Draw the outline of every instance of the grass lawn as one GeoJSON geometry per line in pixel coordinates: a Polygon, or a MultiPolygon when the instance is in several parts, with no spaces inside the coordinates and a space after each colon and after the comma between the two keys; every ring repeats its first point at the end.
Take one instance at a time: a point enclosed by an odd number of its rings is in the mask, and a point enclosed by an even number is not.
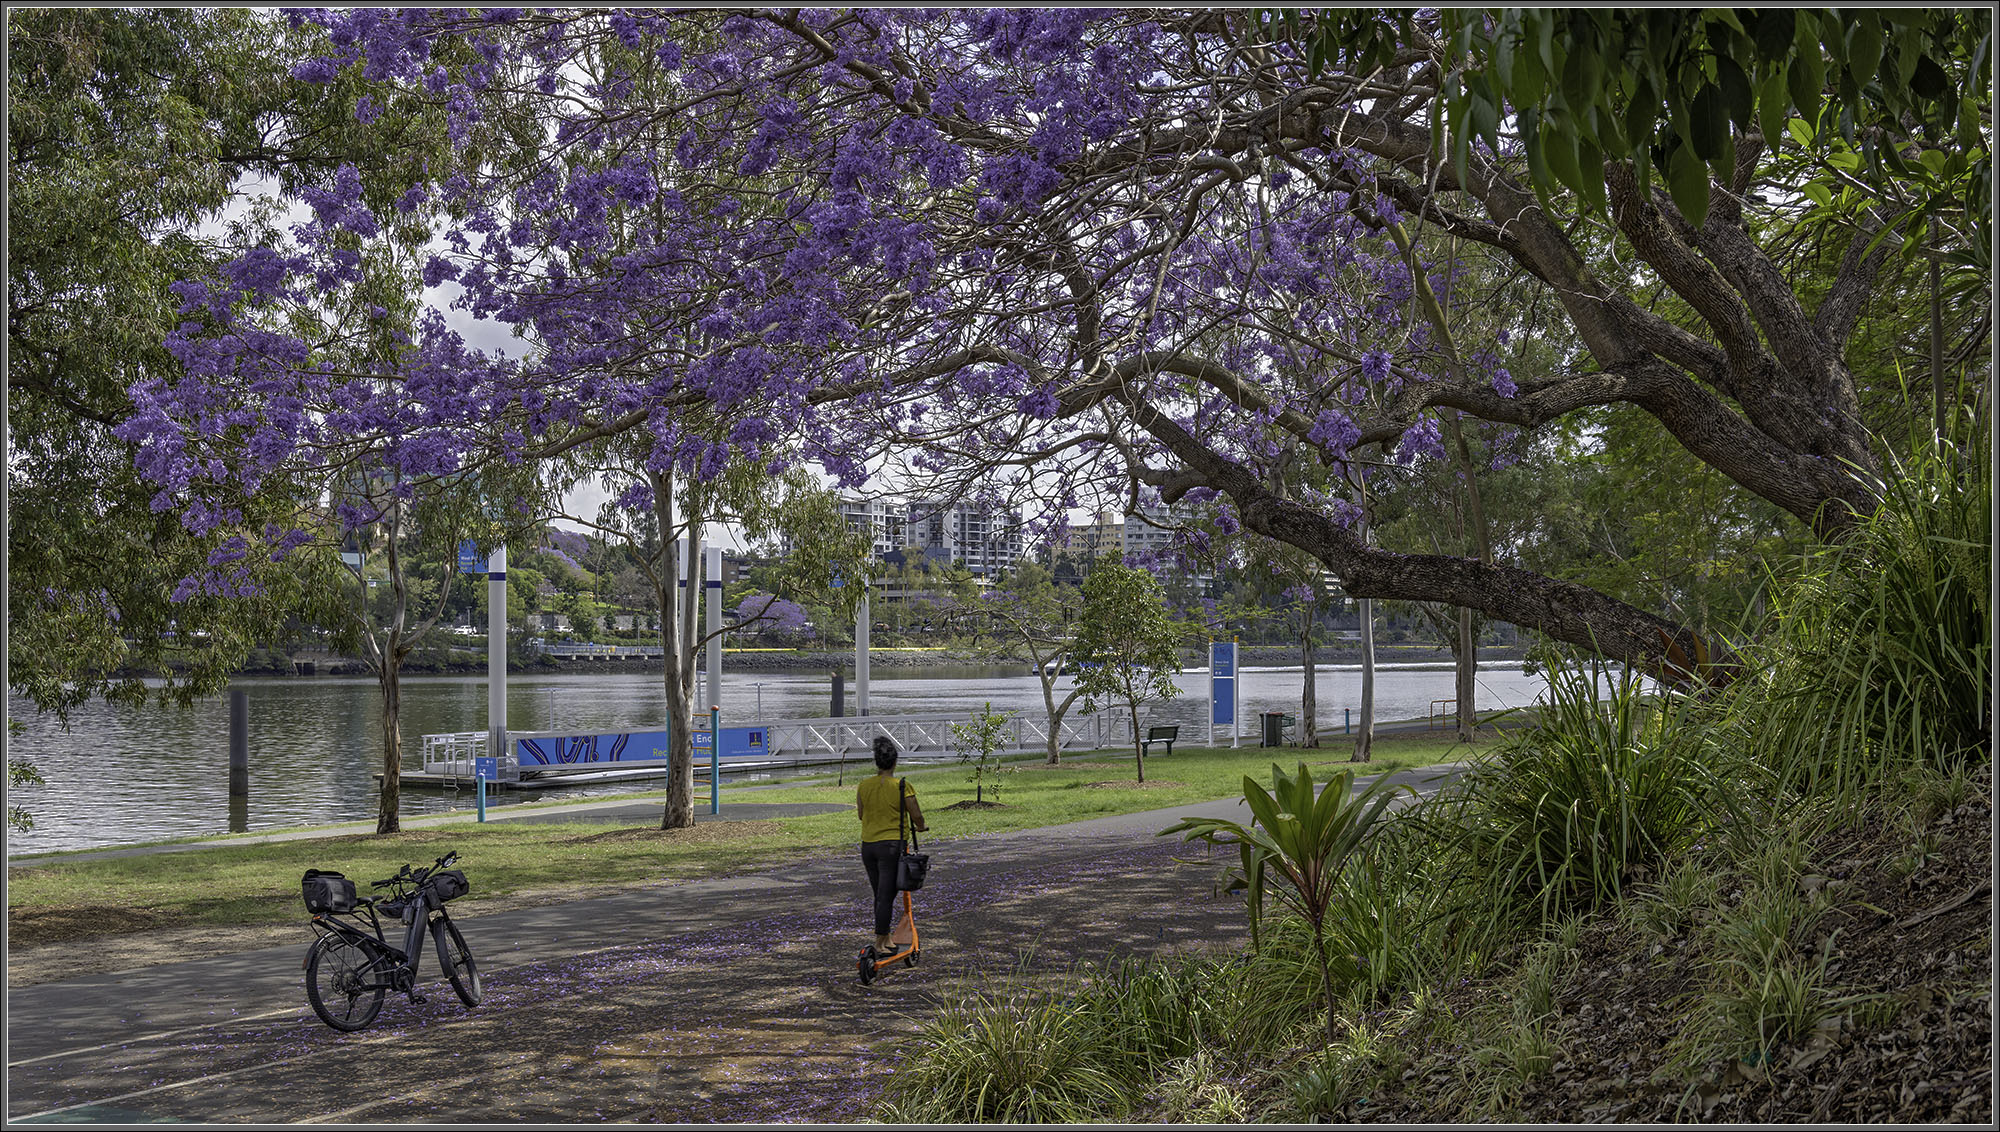
{"type": "MultiPolygon", "coordinates": [[[[701,822],[689,830],[663,831],[649,825],[462,820],[381,837],[369,832],[273,842],[221,836],[204,848],[116,857],[57,854],[9,866],[7,889],[11,939],[24,943],[167,926],[283,924],[304,921],[298,878],[307,867],[338,870],[360,883],[392,874],[404,863],[423,864],[457,849],[474,890],[454,908],[533,893],[543,899],[585,894],[593,889],[686,880],[812,856],[853,845],[858,829],[851,809],[836,813],[748,822],[701,822]]],[[[935,838],[1047,826],[1239,795],[1245,773],[1267,782],[1273,761],[1290,769],[1303,759],[1313,765],[1316,779],[1348,766],[1344,744],[1314,750],[1186,747],[1147,759],[1145,787],[1133,783],[1133,758],[1108,751],[1072,755],[1073,764],[1044,770],[1038,756],[1007,762],[985,787],[989,808],[949,808],[975,796],[968,769],[957,764],[909,771],[935,838]]],[[[1474,750],[1440,736],[1377,738],[1368,774],[1467,758],[1474,750]]],[[[818,802],[852,805],[857,778],[851,772],[842,786],[829,776],[776,787],[724,791],[724,802],[818,802]]]]}

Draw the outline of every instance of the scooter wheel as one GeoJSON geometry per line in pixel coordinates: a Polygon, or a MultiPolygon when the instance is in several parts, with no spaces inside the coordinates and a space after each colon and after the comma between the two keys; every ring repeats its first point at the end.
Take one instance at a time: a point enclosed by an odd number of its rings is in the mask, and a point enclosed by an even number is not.
{"type": "Polygon", "coordinates": [[[920,955],[919,951],[913,950],[905,957],[903,961],[906,967],[913,967],[917,965],[920,955]]]}
{"type": "Polygon", "coordinates": [[[874,980],[877,974],[874,954],[871,948],[863,951],[860,956],[857,967],[858,979],[862,985],[870,985],[874,980]]]}

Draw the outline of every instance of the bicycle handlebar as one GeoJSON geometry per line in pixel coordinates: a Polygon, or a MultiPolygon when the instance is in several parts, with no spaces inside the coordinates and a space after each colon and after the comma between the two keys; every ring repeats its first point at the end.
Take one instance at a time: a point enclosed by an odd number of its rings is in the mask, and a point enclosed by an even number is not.
{"type": "Polygon", "coordinates": [[[397,874],[386,879],[370,882],[373,888],[385,888],[404,883],[413,884],[420,884],[433,872],[450,867],[458,861],[459,855],[456,850],[451,850],[443,857],[436,859],[433,866],[422,869],[414,870],[407,864],[403,865],[397,874]]]}

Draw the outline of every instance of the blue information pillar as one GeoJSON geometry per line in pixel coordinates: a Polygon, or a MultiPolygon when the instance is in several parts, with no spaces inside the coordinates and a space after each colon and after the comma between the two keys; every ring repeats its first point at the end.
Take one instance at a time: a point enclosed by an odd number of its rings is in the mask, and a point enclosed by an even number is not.
{"type": "Polygon", "coordinates": [[[1238,689],[1237,642],[1211,641],[1209,670],[1211,711],[1209,742],[1213,745],[1217,727],[1226,725],[1229,729],[1233,746],[1237,743],[1238,689]]]}

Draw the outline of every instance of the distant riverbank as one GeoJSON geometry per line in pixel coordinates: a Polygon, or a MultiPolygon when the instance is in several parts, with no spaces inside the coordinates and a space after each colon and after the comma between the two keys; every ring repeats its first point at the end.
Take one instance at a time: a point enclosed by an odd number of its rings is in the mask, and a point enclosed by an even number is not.
{"type": "MultiPolygon", "coordinates": [[[[1030,671],[1033,663],[1025,654],[994,650],[878,646],[870,651],[870,670],[982,669],[1030,671]]],[[[851,648],[834,650],[725,649],[725,670],[747,672],[854,672],[854,652],[851,648]]],[[[361,659],[327,654],[255,650],[240,674],[259,676],[363,676],[371,673],[361,659]]],[[[661,661],[647,658],[557,658],[543,653],[527,660],[517,655],[509,663],[509,673],[546,674],[628,673],[658,671],[661,661]]],[[[405,675],[476,674],[487,671],[487,655],[478,649],[451,648],[419,651],[401,666],[405,675]]],[[[1382,664],[1450,664],[1453,659],[1450,649],[1429,644],[1389,643],[1376,646],[1376,661],[1382,664]]],[[[1248,668],[1299,667],[1302,662],[1297,645],[1243,645],[1240,663],[1248,668]]],[[[1344,643],[1316,648],[1316,666],[1360,665],[1360,649],[1344,643]]],[[[1525,649],[1517,645],[1483,647],[1478,655],[1482,664],[1521,661],[1525,649]]],[[[1189,670],[1206,666],[1206,653],[1190,652],[1183,660],[1189,670]]]]}

